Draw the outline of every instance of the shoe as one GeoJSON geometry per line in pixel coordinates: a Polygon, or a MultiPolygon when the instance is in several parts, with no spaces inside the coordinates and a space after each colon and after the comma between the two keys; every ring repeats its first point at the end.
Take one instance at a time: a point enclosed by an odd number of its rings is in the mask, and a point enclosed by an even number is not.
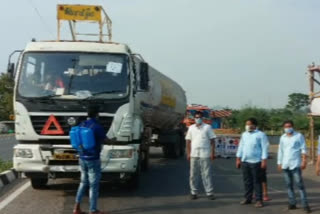
{"type": "Polygon", "coordinates": [[[255,204],[255,208],[262,208],[264,206],[262,201],[257,201],[255,204]]]}
{"type": "Polygon", "coordinates": [[[198,199],[198,196],[194,194],[191,194],[190,197],[191,200],[195,200],[198,199]]]}
{"type": "Polygon", "coordinates": [[[273,200],[268,197],[269,196],[264,196],[263,199],[264,202],[267,202],[273,200]]]}
{"type": "Polygon", "coordinates": [[[242,201],[241,200],[240,205],[246,205],[251,204],[251,201],[250,201],[246,199],[242,201]]]}
{"type": "Polygon", "coordinates": [[[289,204],[288,206],[288,210],[296,210],[297,209],[296,205],[293,205],[289,204]]]}
{"type": "Polygon", "coordinates": [[[305,213],[311,213],[311,210],[309,206],[305,207],[304,208],[305,213]]]}
{"type": "Polygon", "coordinates": [[[213,195],[209,195],[207,196],[209,200],[215,200],[217,198],[213,195]]]}

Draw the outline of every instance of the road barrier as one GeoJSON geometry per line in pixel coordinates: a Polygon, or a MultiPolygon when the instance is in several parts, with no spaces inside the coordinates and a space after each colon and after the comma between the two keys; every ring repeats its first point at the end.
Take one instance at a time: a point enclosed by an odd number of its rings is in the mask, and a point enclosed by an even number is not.
{"type": "Polygon", "coordinates": [[[215,147],[215,152],[217,157],[221,157],[226,158],[235,157],[238,147],[240,139],[240,135],[218,135],[216,140],[215,147]]]}
{"type": "Polygon", "coordinates": [[[0,189],[5,186],[11,183],[17,179],[18,177],[19,179],[19,174],[13,169],[9,170],[8,170],[4,172],[0,173],[0,189]]]}

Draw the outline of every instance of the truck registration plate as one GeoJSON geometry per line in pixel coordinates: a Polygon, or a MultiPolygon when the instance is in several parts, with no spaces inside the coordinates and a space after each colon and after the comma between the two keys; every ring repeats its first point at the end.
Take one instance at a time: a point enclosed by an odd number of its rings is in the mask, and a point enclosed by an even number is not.
{"type": "Polygon", "coordinates": [[[74,154],[66,153],[62,153],[64,154],[54,154],[54,159],[57,160],[78,160],[77,156],[74,154]]]}

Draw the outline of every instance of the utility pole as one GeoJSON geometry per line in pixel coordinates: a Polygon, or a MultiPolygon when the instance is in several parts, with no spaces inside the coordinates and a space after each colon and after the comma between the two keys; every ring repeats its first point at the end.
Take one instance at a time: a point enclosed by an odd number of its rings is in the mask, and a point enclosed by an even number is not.
{"type": "MultiPolygon", "coordinates": [[[[308,67],[309,89],[309,96],[310,106],[315,98],[320,98],[320,91],[315,92],[315,82],[319,87],[320,85],[320,80],[316,78],[315,72],[316,74],[317,72],[320,76],[320,66],[316,66],[313,62],[311,66],[310,64],[308,67]]],[[[315,117],[320,117],[320,112],[314,112],[310,111],[312,112],[309,115],[309,123],[310,137],[310,141],[311,145],[310,152],[311,163],[314,164],[315,164],[316,159],[315,150],[316,152],[315,145],[315,140],[314,125],[314,121],[315,117]]]]}

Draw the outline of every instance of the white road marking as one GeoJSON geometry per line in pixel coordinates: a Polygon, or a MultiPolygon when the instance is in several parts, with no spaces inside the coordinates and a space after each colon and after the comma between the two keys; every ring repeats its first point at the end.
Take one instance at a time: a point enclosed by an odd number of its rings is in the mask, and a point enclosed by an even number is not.
{"type": "Polygon", "coordinates": [[[0,203],[0,211],[4,208],[9,204],[22,193],[28,188],[32,185],[30,184],[32,183],[28,182],[16,190],[8,196],[2,201],[0,203]]]}
{"type": "Polygon", "coordinates": [[[272,192],[279,193],[285,193],[286,191],[276,189],[269,186],[268,185],[268,190],[269,188],[272,192]]]}
{"type": "MultiPolygon", "coordinates": [[[[242,173],[238,173],[240,174],[213,174],[213,176],[218,177],[222,177],[226,178],[231,177],[241,177],[243,176],[242,173]]],[[[270,177],[278,177],[283,175],[276,173],[275,173],[268,173],[267,176],[270,177]]]]}

